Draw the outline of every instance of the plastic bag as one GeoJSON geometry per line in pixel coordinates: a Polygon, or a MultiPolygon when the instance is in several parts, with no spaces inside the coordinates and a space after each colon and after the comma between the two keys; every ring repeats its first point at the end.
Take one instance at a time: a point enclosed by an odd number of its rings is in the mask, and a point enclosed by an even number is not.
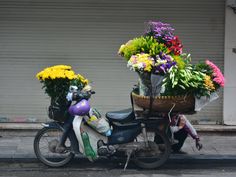
{"type": "Polygon", "coordinates": [[[48,116],[49,118],[60,122],[64,122],[69,116],[68,111],[67,112],[68,108],[67,101],[65,100],[61,100],[57,99],[53,100],[51,98],[51,103],[49,107],[48,108],[48,116]]]}
{"type": "Polygon", "coordinates": [[[140,72],[139,77],[139,94],[143,96],[150,96],[151,82],[150,77],[152,76],[148,73],[143,73],[141,74],[140,72]]]}
{"type": "Polygon", "coordinates": [[[162,82],[164,78],[164,76],[155,74],[151,74],[151,78],[152,90],[152,96],[159,96],[161,95],[159,94],[164,92],[162,86],[162,82]]]}
{"type": "Polygon", "coordinates": [[[96,159],[97,158],[97,154],[96,153],[93,149],[90,143],[90,139],[88,133],[86,132],[82,132],[81,135],[84,147],[84,151],[86,156],[87,156],[90,161],[92,161],[96,159]]]}
{"type": "Polygon", "coordinates": [[[204,96],[203,96],[199,98],[196,98],[195,96],[195,111],[199,111],[208,104],[213,101],[219,98],[218,94],[216,92],[212,92],[214,93],[211,93],[210,97],[204,96]]]}
{"type": "Polygon", "coordinates": [[[85,116],[84,118],[88,125],[98,132],[106,136],[110,136],[111,134],[111,130],[110,126],[106,118],[101,117],[100,113],[94,108],[91,108],[89,112],[89,116],[85,116]]]}

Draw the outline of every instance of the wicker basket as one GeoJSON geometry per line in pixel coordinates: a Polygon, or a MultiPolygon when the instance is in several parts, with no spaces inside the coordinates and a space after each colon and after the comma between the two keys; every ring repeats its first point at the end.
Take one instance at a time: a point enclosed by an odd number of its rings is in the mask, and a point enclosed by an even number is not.
{"type": "MultiPolygon", "coordinates": [[[[194,113],[195,101],[195,99],[193,95],[190,95],[186,96],[159,96],[154,98],[152,106],[152,110],[156,112],[169,112],[172,108],[172,112],[185,113],[194,113]]],[[[150,103],[150,97],[148,96],[142,96],[132,92],[132,96],[134,103],[135,104],[140,107],[145,109],[149,109],[150,103]]]]}

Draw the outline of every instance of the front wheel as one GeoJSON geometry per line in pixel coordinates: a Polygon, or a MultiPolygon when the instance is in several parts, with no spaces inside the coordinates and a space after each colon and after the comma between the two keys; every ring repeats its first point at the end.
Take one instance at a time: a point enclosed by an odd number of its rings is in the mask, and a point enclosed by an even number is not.
{"type": "MultiPolygon", "coordinates": [[[[134,157],[134,161],[136,165],[142,168],[147,169],[151,169],[159,167],[164,164],[167,160],[171,152],[171,145],[169,140],[167,136],[163,133],[159,131],[153,132],[148,131],[147,133],[148,145],[147,147],[141,150],[135,152],[134,157]]],[[[137,138],[138,143],[139,142],[143,142],[144,144],[144,139],[142,134],[140,134],[137,138]]]]}
{"type": "Polygon", "coordinates": [[[53,167],[59,167],[63,166],[69,162],[74,156],[72,152],[70,139],[68,137],[65,143],[66,149],[65,151],[60,153],[56,152],[56,146],[57,146],[59,142],[63,132],[58,126],[58,128],[52,127],[54,128],[46,127],[45,127],[38,131],[38,132],[35,137],[34,142],[34,151],[37,158],[43,163],[48,166],[53,167]]]}

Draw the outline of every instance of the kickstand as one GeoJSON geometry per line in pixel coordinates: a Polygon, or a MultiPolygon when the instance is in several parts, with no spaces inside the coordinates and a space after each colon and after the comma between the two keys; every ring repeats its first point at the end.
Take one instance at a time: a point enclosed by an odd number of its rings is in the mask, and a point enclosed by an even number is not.
{"type": "Polygon", "coordinates": [[[132,154],[132,150],[128,150],[127,152],[126,150],[127,159],[124,167],[124,171],[125,171],[127,167],[130,160],[130,158],[132,154]]]}

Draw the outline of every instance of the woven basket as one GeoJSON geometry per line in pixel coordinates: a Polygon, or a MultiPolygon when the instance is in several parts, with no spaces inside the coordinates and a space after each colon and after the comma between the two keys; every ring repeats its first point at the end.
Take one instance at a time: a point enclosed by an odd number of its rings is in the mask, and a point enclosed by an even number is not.
{"type": "MultiPolygon", "coordinates": [[[[152,110],[156,112],[169,112],[172,108],[172,112],[187,113],[194,113],[195,101],[195,99],[193,95],[188,95],[186,96],[162,96],[154,97],[153,103],[152,106],[152,110]]],[[[132,91],[132,96],[134,103],[135,104],[140,107],[145,109],[149,109],[150,103],[150,97],[148,96],[143,96],[136,94],[133,92],[132,91]]]]}

